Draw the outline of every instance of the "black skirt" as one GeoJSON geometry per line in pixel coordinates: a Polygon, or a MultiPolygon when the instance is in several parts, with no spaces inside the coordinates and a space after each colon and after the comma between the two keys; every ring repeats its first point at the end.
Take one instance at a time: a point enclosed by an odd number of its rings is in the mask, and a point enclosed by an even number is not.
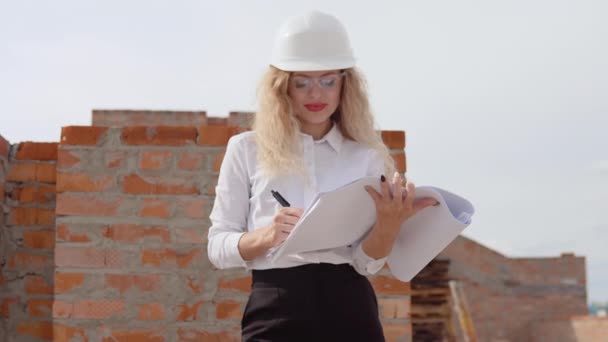
{"type": "Polygon", "coordinates": [[[242,341],[294,342],[301,341],[314,342],[331,341],[361,341],[378,342],[385,341],[379,317],[377,300],[373,289],[367,278],[355,271],[353,267],[347,264],[337,265],[322,263],[289,268],[252,271],[252,290],[242,318],[242,341]]]}

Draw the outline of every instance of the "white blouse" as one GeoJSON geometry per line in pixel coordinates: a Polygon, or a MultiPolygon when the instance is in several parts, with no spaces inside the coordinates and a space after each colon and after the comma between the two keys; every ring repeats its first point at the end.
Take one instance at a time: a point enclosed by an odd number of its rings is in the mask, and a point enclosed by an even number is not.
{"type": "MultiPolygon", "coordinates": [[[[385,171],[383,162],[376,150],[351,140],[345,139],[335,124],[323,138],[315,141],[312,136],[303,133],[299,133],[304,153],[304,157],[310,181],[306,182],[298,175],[282,175],[270,178],[264,174],[257,162],[254,132],[245,132],[231,137],[227,145],[225,156],[221,164],[214,205],[210,215],[211,225],[208,235],[208,256],[213,265],[220,269],[239,267],[254,269],[285,268],[311,263],[351,264],[362,275],[374,274],[383,267],[386,258],[376,260],[366,255],[361,247],[361,241],[352,245],[324,251],[287,255],[271,264],[269,255],[261,256],[249,261],[244,261],[238,249],[238,241],[244,233],[270,225],[276,213],[280,210],[281,206],[271,194],[271,190],[277,191],[289,202],[291,207],[306,209],[317,193],[332,190],[365,176],[379,176],[385,171]]],[[[327,230],[331,229],[331,222],[327,222],[327,230]]]]}

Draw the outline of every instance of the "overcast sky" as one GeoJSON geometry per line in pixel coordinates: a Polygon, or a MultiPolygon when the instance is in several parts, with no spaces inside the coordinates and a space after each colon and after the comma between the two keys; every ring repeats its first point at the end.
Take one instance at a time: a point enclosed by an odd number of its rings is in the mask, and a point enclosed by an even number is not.
{"type": "Polygon", "coordinates": [[[347,27],[360,67],[368,79],[372,103],[380,129],[407,131],[408,177],[420,185],[434,185],[457,193],[472,201],[477,211],[465,235],[510,257],[557,256],[566,251],[586,256],[589,300],[608,301],[608,9],[608,2],[601,0],[540,0],[378,1],[372,2],[334,1],[25,1],[0,0],[0,133],[13,143],[27,140],[58,141],[62,125],[90,125],[91,109],[138,109],[205,110],[212,116],[225,116],[231,110],[255,110],[255,88],[268,63],[276,29],[286,17],[314,8],[336,15],[347,27]]]}

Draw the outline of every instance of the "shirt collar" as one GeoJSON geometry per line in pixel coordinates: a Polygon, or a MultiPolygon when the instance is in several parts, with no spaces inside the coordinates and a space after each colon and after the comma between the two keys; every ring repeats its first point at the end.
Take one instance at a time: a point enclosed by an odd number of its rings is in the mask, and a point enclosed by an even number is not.
{"type": "MultiPolygon", "coordinates": [[[[343,142],[343,136],[338,127],[337,123],[332,123],[332,127],[329,132],[320,139],[313,142],[316,143],[322,143],[326,141],[336,152],[339,152],[343,142]]],[[[300,135],[312,138],[310,135],[300,132],[300,135]]]]}

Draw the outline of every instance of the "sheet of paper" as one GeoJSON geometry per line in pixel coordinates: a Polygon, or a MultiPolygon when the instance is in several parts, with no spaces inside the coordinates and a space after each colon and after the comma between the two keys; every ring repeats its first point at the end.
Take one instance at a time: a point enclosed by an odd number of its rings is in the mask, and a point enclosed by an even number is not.
{"type": "Polygon", "coordinates": [[[319,194],[317,198],[305,212],[288,237],[273,254],[273,261],[284,255],[332,248],[344,246],[354,243],[359,239],[371,228],[375,221],[375,206],[373,200],[365,190],[364,185],[370,185],[379,188],[379,180],[375,177],[366,177],[329,192],[319,194]]]}
{"type": "Polygon", "coordinates": [[[473,205],[464,198],[442,189],[434,187],[420,187],[416,189],[417,197],[430,197],[439,198],[440,206],[424,209],[404,223],[387,260],[391,272],[396,278],[405,282],[409,281],[444,249],[470,224],[474,210],[473,205]]]}
{"type": "MultiPolygon", "coordinates": [[[[273,261],[285,255],[335,248],[352,244],[362,239],[371,228],[376,220],[375,204],[365,189],[364,185],[370,185],[380,192],[380,183],[376,177],[366,177],[329,192],[319,194],[294,228],[286,241],[271,253],[273,261]]],[[[439,206],[426,208],[404,223],[390,255],[387,261],[394,276],[402,281],[408,281],[438,254],[470,224],[474,209],[471,203],[464,198],[442,189],[429,186],[423,186],[416,189],[416,197],[431,197],[440,202],[439,206]]]]}

